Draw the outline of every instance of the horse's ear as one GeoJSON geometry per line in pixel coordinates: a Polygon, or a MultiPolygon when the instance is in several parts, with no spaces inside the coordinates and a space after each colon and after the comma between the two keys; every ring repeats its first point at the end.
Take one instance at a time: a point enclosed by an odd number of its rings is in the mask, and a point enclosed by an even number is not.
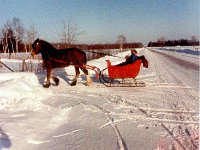
{"type": "Polygon", "coordinates": [[[34,42],[38,42],[39,40],[39,38],[37,38],[37,40],[36,38],[34,42]]]}

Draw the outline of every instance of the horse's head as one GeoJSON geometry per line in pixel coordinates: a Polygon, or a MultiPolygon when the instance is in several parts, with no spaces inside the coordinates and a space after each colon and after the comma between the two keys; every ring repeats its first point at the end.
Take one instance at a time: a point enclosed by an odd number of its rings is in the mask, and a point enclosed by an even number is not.
{"type": "Polygon", "coordinates": [[[40,53],[42,48],[41,46],[41,42],[39,38],[35,40],[32,45],[32,49],[31,54],[32,56],[36,55],[40,53]]]}

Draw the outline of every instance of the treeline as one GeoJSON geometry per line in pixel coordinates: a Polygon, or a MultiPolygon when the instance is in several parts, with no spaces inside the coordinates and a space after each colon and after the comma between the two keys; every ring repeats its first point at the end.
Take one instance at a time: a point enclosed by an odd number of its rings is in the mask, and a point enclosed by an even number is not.
{"type": "MultiPolygon", "coordinates": [[[[106,50],[111,49],[120,49],[120,45],[115,43],[111,44],[74,44],[69,47],[75,47],[85,50],[95,50],[108,49],[106,50]]],[[[18,52],[30,52],[31,48],[29,44],[25,44],[21,42],[19,42],[18,47],[18,52]]],[[[143,44],[141,43],[126,43],[123,45],[123,49],[139,48],[143,47],[143,44]]],[[[10,49],[10,53],[16,52],[16,41],[14,39],[10,39],[13,41],[11,43],[9,40],[8,45],[8,49],[10,49]]],[[[52,45],[56,48],[60,49],[67,48],[66,44],[62,43],[52,43],[52,45]]],[[[3,49],[3,45],[4,44],[0,43],[0,53],[6,52],[3,49]]]]}
{"type": "Polygon", "coordinates": [[[151,40],[148,44],[148,47],[157,47],[172,46],[197,46],[199,45],[199,41],[196,39],[189,40],[187,39],[181,39],[179,40],[159,40],[155,42],[151,42],[151,40]]]}
{"type": "MultiPolygon", "coordinates": [[[[75,47],[85,50],[95,50],[108,49],[106,50],[111,49],[120,49],[120,45],[117,43],[113,43],[109,44],[72,44],[70,47],[75,47]]],[[[124,43],[123,45],[123,49],[134,48],[139,48],[143,47],[143,44],[141,43],[124,43]]],[[[66,45],[67,44],[61,43],[55,43],[52,45],[56,48],[61,49],[69,47],[66,45]]]]}

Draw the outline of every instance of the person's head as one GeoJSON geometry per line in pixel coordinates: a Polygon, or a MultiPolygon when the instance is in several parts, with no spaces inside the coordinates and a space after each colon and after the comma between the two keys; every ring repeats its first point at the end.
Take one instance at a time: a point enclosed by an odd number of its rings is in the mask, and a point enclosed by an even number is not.
{"type": "Polygon", "coordinates": [[[134,49],[132,49],[131,52],[131,54],[137,54],[137,51],[134,49]]]}

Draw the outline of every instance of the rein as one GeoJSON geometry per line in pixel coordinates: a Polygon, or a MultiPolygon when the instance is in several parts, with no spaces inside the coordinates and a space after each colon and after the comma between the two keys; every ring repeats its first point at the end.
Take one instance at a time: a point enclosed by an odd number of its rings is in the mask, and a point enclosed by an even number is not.
{"type": "Polygon", "coordinates": [[[57,59],[53,58],[49,57],[51,58],[47,58],[50,60],[61,63],[65,64],[69,64],[65,61],[64,61],[57,59]]]}
{"type": "Polygon", "coordinates": [[[106,55],[114,57],[122,58],[124,58],[119,56],[107,54],[97,52],[89,51],[85,51],[87,54],[87,52],[91,53],[100,54],[106,56],[106,55]]]}

